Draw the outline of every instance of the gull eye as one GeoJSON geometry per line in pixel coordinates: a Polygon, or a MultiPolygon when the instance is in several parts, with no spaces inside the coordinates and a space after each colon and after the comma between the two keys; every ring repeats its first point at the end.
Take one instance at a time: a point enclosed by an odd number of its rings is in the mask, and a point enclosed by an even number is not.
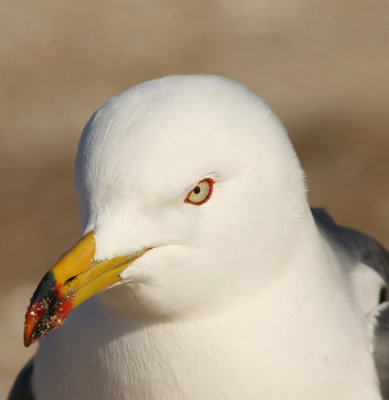
{"type": "Polygon", "coordinates": [[[185,199],[185,202],[191,204],[197,205],[201,205],[208,201],[212,194],[214,181],[212,179],[206,178],[198,183],[191,191],[187,196],[185,199]]]}

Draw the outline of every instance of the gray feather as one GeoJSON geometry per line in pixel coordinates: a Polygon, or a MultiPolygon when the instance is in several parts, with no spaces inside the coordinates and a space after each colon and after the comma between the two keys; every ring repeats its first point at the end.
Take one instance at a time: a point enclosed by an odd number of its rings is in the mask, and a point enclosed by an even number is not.
{"type": "Polygon", "coordinates": [[[325,210],[320,208],[311,208],[316,224],[324,231],[349,254],[350,257],[357,262],[361,262],[372,268],[381,275],[385,282],[389,284],[389,252],[379,243],[374,239],[367,235],[350,228],[337,225],[325,210]]]}
{"type": "Polygon", "coordinates": [[[24,367],[19,374],[16,379],[7,400],[36,400],[32,392],[31,383],[32,375],[34,366],[32,358],[24,367]]]}
{"type": "MultiPolygon", "coordinates": [[[[345,251],[349,256],[356,263],[360,262],[370,267],[380,274],[388,288],[389,284],[389,252],[382,245],[372,238],[355,230],[337,225],[327,213],[324,209],[316,208],[311,208],[317,226],[345,251]]],[[[376,316],[376,324],[374,328],[373,354],[383,400],[389,400],[389,304],[387,300],[387,287],[386,290],[385,298],[381,299],[383,303],[379,308],[379,312],[376,316]]]]}

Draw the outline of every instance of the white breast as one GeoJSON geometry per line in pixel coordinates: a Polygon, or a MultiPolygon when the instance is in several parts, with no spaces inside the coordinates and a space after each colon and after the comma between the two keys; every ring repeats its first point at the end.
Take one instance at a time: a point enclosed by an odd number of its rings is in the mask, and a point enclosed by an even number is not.
{"type": "Polygon", "coordinates": [[[266,298],[229,313],[212,318],[171,323],[135,323],[130,327],[128,321],[119,318],[93,300],[78,309],[62,328],[43,340],[36,358],[34,386],[38,400],[59,399],[122,399],[141,400],[227,399],[306,400],[351,399],[355,400],[380,399],[375,381],[374,368],[361,324],[346,307],[341,306],[334,292],[333,298],[314,305],[309,296],[310,289],[297,296],[290,302],[279,301],[277,291],[266,294],[266,298]],[[348,329],[336,330],[339,319],[347,323],[348,329]],[[296,315],[296,301],[302,301],[296,315]],[[324,313],[321,319],[313,317],[320,312],[324,313]],[[45,385],[48,379],[57,384],[45,385]]]}

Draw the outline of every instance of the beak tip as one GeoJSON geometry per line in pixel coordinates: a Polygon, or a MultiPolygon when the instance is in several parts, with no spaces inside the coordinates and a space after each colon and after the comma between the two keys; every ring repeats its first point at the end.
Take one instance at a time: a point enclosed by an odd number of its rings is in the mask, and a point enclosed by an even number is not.
{"type": "Polygon", "coordinates": [[[24,346],[27,347],[28,347],[32,344],[31,335],[27,334],[26,333],[25,331],[24,336],[24,346]]]}
{"type": "Polygon", "coordinates": [[[28,306],[25,318],[24,329],[24,345],[27,347],[34,342],[34,331],[37,325],[42,317],[43,313],[44,313],[39,306],[39,302],[32,299],[31,304],[28,306]]]}
{"type": "Polygon", "coordinates": [[[55,301],[50,303],[46,300],[42,301],[43,300],[38,301],[33,299],[30,305],[27,309],[24,326],[24,344],[27,348],[33,343],[37,341],[40,337],[44,336],[49,332],[57,328],[63,324],[67,316],[73,310],[73,297],[70,295],[63,297],[58,300],[58,295],[54,296],[55,301]]]}

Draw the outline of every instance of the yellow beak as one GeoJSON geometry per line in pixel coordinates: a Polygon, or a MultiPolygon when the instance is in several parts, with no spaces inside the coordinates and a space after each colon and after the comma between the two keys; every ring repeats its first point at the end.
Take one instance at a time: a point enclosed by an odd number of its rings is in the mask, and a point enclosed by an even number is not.
{"type": "Polygon", "coordinates": [[[52,330],[62,325],[69,313],[80,304],[95,294],[121,281],[120,273],[139,257],[147,251],[147,249],[131,255],[102,260],[94,260],[95,248],[95,241],[94,232],[89,232],[70,250],[45,274],[34,293],[26,314],[24,334],[24,345],[28,346],[52,330]]]}

